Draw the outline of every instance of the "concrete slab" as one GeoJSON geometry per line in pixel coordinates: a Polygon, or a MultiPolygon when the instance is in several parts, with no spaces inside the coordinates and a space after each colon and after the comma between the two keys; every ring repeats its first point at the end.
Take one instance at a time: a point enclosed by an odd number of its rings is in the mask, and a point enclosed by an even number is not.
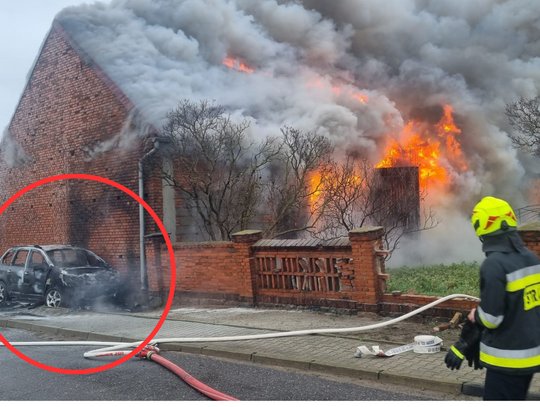
{"type": "Polygon", "coordinates": [[[14,320],[8,320],[6,326],[11,328],[15,328],[29,330],[34,330],[32,329],[34,325],[34,324],[27,322],[18,321],[14,320]]]}
{"type": "Polygon", "coordinates": [[[454,379],[445,379],[441,378],[425,377],[414,375],[405,375],[400,372],[393,372],[390,370],[386,370],[379,373],[379,381],[394,384],[402,385],[431,390],[440,391],[452,394],[462,394],[462,382],[454,379]]]}
{"type": "MultiPolygon", "coordinates": [[[[205,346],[201,346],[185,345],[183,344],[179,347],[181,347],[181,352],[185,353],[198,354],[202,354],[202,350],[204,347],[205,346]]],[[[169,346],[166,344],[162,345],[165,346],[169,346]]]]}
{"type": "Polygon", "coordinates": [[[309,359],[298,359],[290,357],[285,358],[277,357],[273,355],[258,353],[254,353],[252,357],[252,362],[263,364],[276,366],[293,368],[303,370],[309,370],[310,365],[313,360],[309,359]]]}
{"type": "Polygon", "coordinates": [[[316,372],[331,374],[342,376],[351,377],[361,379],[374,380],[378,380],[379,376],[379,372],[375,370],[372,371],[353,367],[315,360],[311,362],[309,370],[316,372]]]}
{"type": "Polygon", "coordinates": [[[58,327],[43,325],[33,325],[33,326],[32,330],[37,332],[53,334],[54,335],[58,334],[59,329],[58,327]]]}
{"type": "Polygon", "coordinates": [[[252,357],[255,353],[250,351],[245,351],[238,349],[233,351],[221,348],[207,346],[202,349],[202,355],[221,357],[229,359],[247,361],[252,361],[252,357]]]}
{"type": "Polygon", "coordinates": [[[59,328],[58,333],[60,335],[68,337],[75,337],[79,338],[83,340],[88,340],[88,338],[89,332],[87,332],[76,330],[64,328],[59,328]]]}
{"type": "Polygon", "coordinates": [[[158,346],[160,350],[173,351],[181,352],[182,350],[182,345],[180,344],[171,344],[165,343],[167,344],[161,344],[158,346]]]}

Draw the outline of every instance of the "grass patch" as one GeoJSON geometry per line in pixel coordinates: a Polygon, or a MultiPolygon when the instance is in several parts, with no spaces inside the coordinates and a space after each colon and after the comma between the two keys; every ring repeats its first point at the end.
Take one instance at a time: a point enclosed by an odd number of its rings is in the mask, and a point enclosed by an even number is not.
{"type": "Polygon", "coordinates": [[[387,292],[398,291],[406,292],[410,290],[414,290],[418,294],[434,296],[445,296],[451,294],[465,294],[479,297],[480,292],[479,285],[479,264],[476,262],[467,263],[463,262],[459,264],[426,266],[393,268],[385,270],[390,276],[387,281],[387,292]]]}

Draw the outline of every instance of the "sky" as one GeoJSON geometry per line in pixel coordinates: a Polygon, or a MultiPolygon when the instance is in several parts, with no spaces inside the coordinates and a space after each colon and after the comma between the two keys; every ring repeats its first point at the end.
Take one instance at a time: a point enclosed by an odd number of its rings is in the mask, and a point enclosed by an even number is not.
{"type": "Polygon", "coordinates": [[[65,7],[93,2],[80,0],[19,0],[17,1],[1,1],[0,6],[0,53],[2,57],[0,67],[0,135],[9,123],[26,84],[26,78],[38,53],[43,41],[51,26],[55,15],[65,7]]]}

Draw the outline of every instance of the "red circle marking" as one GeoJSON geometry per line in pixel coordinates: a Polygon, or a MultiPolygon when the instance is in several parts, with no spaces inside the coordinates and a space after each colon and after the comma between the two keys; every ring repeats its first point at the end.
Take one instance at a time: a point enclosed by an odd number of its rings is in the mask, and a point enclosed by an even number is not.
{"type": "Polygon", "coordinates": [[[134,350],[120,359],[103,366],[89,369],[64,369],[52,367],[33,360],[20,352],[15,348],[0,334],[0,339],[5,346],[22,359],[35,366],[48,371],[65,374],[89,374],[104,371],[121,364],[125,362],[134,356],[148,344],[158,332],[165,320],[171,307],[174,294],[174,289],[176,281],[176,269],[174,255],[171,242],[167,232],[163,224],[153,210],[145,201],[132,191],[122,185],[108,179],[97,176],[82,174],[64,174],[46,178],[31,184],[12,196],[9,200],[0,207],[0,215],[17,199],[27,192],[37,187],[54,181],[74,179],[82,179],[91,180],[104,183],[115,187],[128,194],[146,209],[157,223],[161,231],[166,242],[169,253],[171,268],[171,280],[168,298],[164,311],[157,325],[147,338],[134,350]]]}

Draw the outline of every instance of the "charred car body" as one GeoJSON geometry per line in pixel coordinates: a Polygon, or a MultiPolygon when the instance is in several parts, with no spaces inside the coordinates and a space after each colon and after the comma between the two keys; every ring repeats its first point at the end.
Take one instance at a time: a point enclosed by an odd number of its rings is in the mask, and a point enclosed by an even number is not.
{"type": "Polygon", "coordinates": [[[0,305],[13,297],[29,300],[45,300],[46,305],[50,307],[67,306],[81,300],[114,295],[121,289],[120,274],[102,259],[91,251],[73,246],[61,245],[52,246],[18,246],[10,248],[0,259],[0,305]]]}

